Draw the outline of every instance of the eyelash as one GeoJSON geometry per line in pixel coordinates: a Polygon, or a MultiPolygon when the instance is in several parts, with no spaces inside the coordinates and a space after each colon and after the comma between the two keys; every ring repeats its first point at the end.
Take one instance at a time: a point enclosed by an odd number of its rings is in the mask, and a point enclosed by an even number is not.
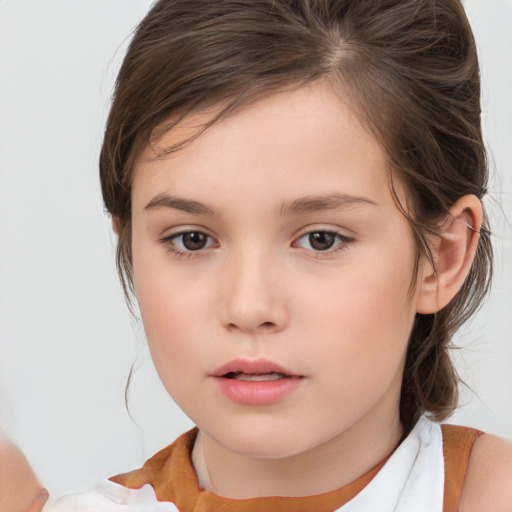
{"type": "Polygon", "coordinates": [[[311,249],[305,249],[310,251],[318,258],[322,257],[323,255],[327,256],[337,252],[337,251],[346,249],[350,243],[354,241],[353,239],[347,236],[335,231],[326,229],[319,229],[315,230],[312,230],[305,232],[294,241],[294,246],[297,246],[300,240],[319,234],[331,236],[335,238],[333,246],[325,250],[315,250],[312,246],[311,249]]]}
{"type": "MultiPolygon", "coordinates": [[[[164,237],[160,241],[164,244],[168,251],[180,258],[187,258],[192,257],[203,250],[209,248],[212,244],[208,245],[213,239],[211,236],[199,230],[187,230],[164,237]],[[198,234],[203,236],[207,238],[207,245],[197,250],[192,250],[188,249],[183,250],[176,246],[175,240],[183,237],[188,234],[198,234]]],[[[183,244],[183,240],[181,243],[183,244]]]]}
{"type": "MultiPolygon", "coordinates": [[[[305,232],[295,239],[292,246],[297,247],[301,247],[313,253],[318,258],[332,254],[340,250],[346,249],[349,244],[354,241],[353,239],[333,230],[323,229],[318,229],[305,232]],[[312,246],[309,250],[299,245],[300,240],[318,234],[326,235],[336,237],[333,246],[323,250],[315,250],[312,246]]],[[[211,242],[213,241],[213,237],[199,230],[187,230],[161,238],[160,242],[165,245],[168,251],[180,258],[189,258],[199,254],[204,250],[214,246],[211,242]],[[196,250],[187,249],[183,250],[176,246],[175,240],[183,237],[188,234],[197,234],[207,238],[206,245],[196,250]]],[[[183,238],[180,244],[183,245],[183,238]]]]}

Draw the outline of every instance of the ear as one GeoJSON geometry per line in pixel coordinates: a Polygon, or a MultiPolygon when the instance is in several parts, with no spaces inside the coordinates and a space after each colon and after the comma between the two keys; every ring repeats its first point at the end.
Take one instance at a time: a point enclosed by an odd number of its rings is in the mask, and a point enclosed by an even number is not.
{"type": "Polygon", "coordinates": [[[112,226],[113,230],[118,237],[119,237],[120,233],[120,225],[119,218],[116,216],[112,216],[111,220],[112,222],[112,226]]]}
{"type": "Polygon", "coordinates": [[[437,312],[446,306],[456,295],[468,274],[476,252],[480,230],[483,220],[483,209],[480,201],[475,195],[467,195],[459,199],[450,209],[450,213],[440,227],[440,236],[431,246],[432,253],[434,258],[434,267],[426,258],[422,258],[419,270],[419,278],[416,308],[417,312],[423,314],[429,314],[437,312]]]}

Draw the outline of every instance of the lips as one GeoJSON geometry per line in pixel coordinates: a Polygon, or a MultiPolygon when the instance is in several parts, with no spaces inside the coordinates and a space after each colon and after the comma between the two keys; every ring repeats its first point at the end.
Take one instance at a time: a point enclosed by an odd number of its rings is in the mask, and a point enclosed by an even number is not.
{"type": "Polygon", "coordinates": [[[263,359],[252,360],[240,359],[236,359],[215,370],[212,375],[215,377],[225,377],[229,375],[231,378],[237,375],[243,374],[252,375],[264,375],[279,374],[285,377],[303,377],[273,362],[263,359]]]}
{"type": "Polygon", "coordinates": [[[236,403],[247,405],[270,405],[283,399],[299,387],[304,377],[270,361],[261,359],[255,360],[236,359],[217,369],[212,376],[220,392],[230,400],[236,403]]]}
{"type": "Polygon", "coordinates": [[[291,378],[291,376],[286,374],[277,372],[257,373],[233,372],[228,372],[224,377],[229,379],[233,379],[237,380],[258,382],[265,381],[270,381],[277,380],[285,378],[291,378]]]}

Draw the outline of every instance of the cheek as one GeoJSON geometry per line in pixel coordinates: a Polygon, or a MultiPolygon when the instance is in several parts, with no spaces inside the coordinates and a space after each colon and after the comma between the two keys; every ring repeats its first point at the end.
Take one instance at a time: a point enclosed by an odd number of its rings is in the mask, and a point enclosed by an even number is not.
{"type": "Polygon", "coordinates": [[[146,333],[150,347],[157,345],[170,351],[179,345],[188,346],[191,339],[195,339],[195,346],[200,348],[204,340],[208,313],[207,299],[201,291],[199,285],[188,285],[186,290],[180,289],[179,283],[159,277],[140,275],[136,285],[136,293],[146,333]]]}
{"type": "Polygon", "coordinates": [[[360,386],[365,386],[368,380],[390,379],[396,372],[400,373],[415,315],[414,298],[409,295],[414,263],[413,255],[391,265],[387,258],[370,258],[348,267],[347,272],[341,271],[320,286],[314,282],[308,283],[309,294],[302,293],[301,314],[304,332],[314,333],[317,338],[324,341],[309,347],[310,357],[334,363],[326,366],[326,371],[332,371],[332,379],[342,378],[353,387],[352,391],[356,394],[360,386]]]}
{"type": "Polygon", "coordinates": [[[198,279],[188,277],[182,272],[176,272],[176,265],[170,265],[171,256],[164,248],[157,245],[149,236],[144,234],[144,226],[139,228],[134,224],[132,249],[133,255],[133,277],[136,296],[143,319],[146,332],[149,338],[150,333],[170,331],[179,329],[181,323],[187,320],[191,305],[202,299],[201,285],[198,279]]]}
{"type": "Polygon", "coordinates": [[[304,283],[301,292],[303,312],[311,311],[309,315],[304,314],[304,318],[317,318],[317,325],[322,328],[336,327],[339,332],[354,336],[358,335],[362,342],[371,343],[377,331],[381,338],[387,338],[399,332],[407,332],[415,312],[414,301],[414,294],[410,294],[414,263],[413,256],[399,259],[393,262],[391,257],[384,259],[380,255],[370,255],[364,259],[360,258],[357,262],[350,262],[346,268],[337,269],[320,282],[316,277],[304,283]],[[374,336],[369,336],[372,332],[374,336]]]}
{"type": "Polygon", "coordinates": [[[134,287],[149,347],[156,367],[166,388],[172,387],[172,382],[183,373],[198,351],[207,350],[208,344],[207,313],[209,309],[206,303],[209,299],[204,293],[204,286],[196,279],[184,280],[180,275],[172,272],[168,262],[168,256],[164,251],[156,250],[148,245],[134,243],[133,264],[134,287]]]}
{"type": "Polygon", "coordinates": [[[194,379],[203,369],[200,365],[203,356],[208,357],[209,343],[208,330],[204,324],[205,318],[197,312],[206,309],[199,303],[199,298],[192,293],[184,293],[160,279],[156,280],[150,277],[146,279],[140,274],[139,287],[137,295],[147,341],[153,362],[162,383],[167,391],[186,414],[192,412],[198,399],[194,390],[194,379]],[[196,369],[196,375],[190,369],[196,369]]]}

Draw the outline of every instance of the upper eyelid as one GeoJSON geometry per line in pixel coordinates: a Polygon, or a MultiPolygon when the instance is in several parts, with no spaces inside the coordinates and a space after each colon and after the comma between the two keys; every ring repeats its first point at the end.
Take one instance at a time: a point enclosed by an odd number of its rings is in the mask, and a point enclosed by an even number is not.
{"type": "Polygon", "coordinates": [[[310,235],[314,233],[328,233],[340,238],[346,241],[353,241],[354,239],[353,237],[349,236],[337,231],[331,230],[311,230],[302,233],[294,238],[294,242],[295,242],[303,238],[308,235],[310,235]]]}
{"type": "Polygon", "coordinates": [[[189,233],[199,233],[206,236],[207,238],[211,240],[216,241],[216,238],[208,233],[203,231],[197,230],[184,230],[186,231],[181,231],[164,236],[160,239],[163,241],[168,241],[172,240],[181,236],[183,236],[189,233]]]}
{"type": "Polygon", "coordinates": [[[207,228],[196,226],[198,227],[192,226],[181,226],[173,228],[169,228],[164,231],[165,234],[159,236],[159,240],[166,240],[188,233],[194,232],[201,233],[211,238],[215,238],[207,228]]]}
{"type": "MultiPolygon", "coordinates": [[[[322,226],[314,227],[316,226],[308,226],[296,231],[291,238],[295,239],[310,233],[323,232],[333,233],[348,238],[352,238],[353,235],[345,233],[347,230],[343,228],[322,226]]],[[[192,226],[180,227],[167,229],[163,232],[168,232],[169,230],[178,229],[170,233],[159,236],[160,239],[166,239],[192,232],[198,232],[206,235],[212,238],[216,238],[209,229],[201,226],[196,227],[192,226]]]]}
{"type": "Polygon", "coordinates": [[[323,232],[332,233],[343,237],[352,239],[354,237],[348,229],[335,226],[330,226],[324,225],[318,224],[320,225],[311,225],[301,229],[297,231],[294,236],[294,240],[311,233],[323,232]]]}
{"type": "Polygon", "coordinates": [[[164,236],[160,237],[159,242],[166,247],[168,251],[182,257],[193,257],[194,255],[198,256],[202,254],[207,250],[210,249],[218,243],[214,237],[202,231],[190,229],[188,230],[184,230],[164,236]],[[188,233],[195,233],[193,232],[204,234],[210,241],[211,245],[194,250],[192,250],[179,246],[184,243],[176,243],[174,239],[182,237],[188,233]]]}
{"type": "MultiPolygon", "coordinates": [[[[316,233],[320,232],[331,233],[342,238],[349,240],[353,240],[355,236],[345,233],[344,229],[338,227],[318,226],[319,227],[312,226],[308,226],[296,232],[292,237],[292,243],[293,243],[305,236],[312,233],[316,233]]],[[[171,240],[187,233],[196,232],[201,233],[217,242],[218,244],[217,238],[207,229],[203,227],[187,227],[179,227],[178,230],[170,233],[159,236],[159,240],[163,242],[171,240]]]]}
{"type": "Polygon", "coordinates": [[[173,243],[174,239],[178,238],[188,233],[200,233],[204,235],[209,239],[218,244],[216,237],[207,232],[207,230],[203,229],[193,229],[187,228],[185,229],[180,229],[179,231],[173,232],[159,236],[156,240],[160,243],[165,244],[173,243]]]}

